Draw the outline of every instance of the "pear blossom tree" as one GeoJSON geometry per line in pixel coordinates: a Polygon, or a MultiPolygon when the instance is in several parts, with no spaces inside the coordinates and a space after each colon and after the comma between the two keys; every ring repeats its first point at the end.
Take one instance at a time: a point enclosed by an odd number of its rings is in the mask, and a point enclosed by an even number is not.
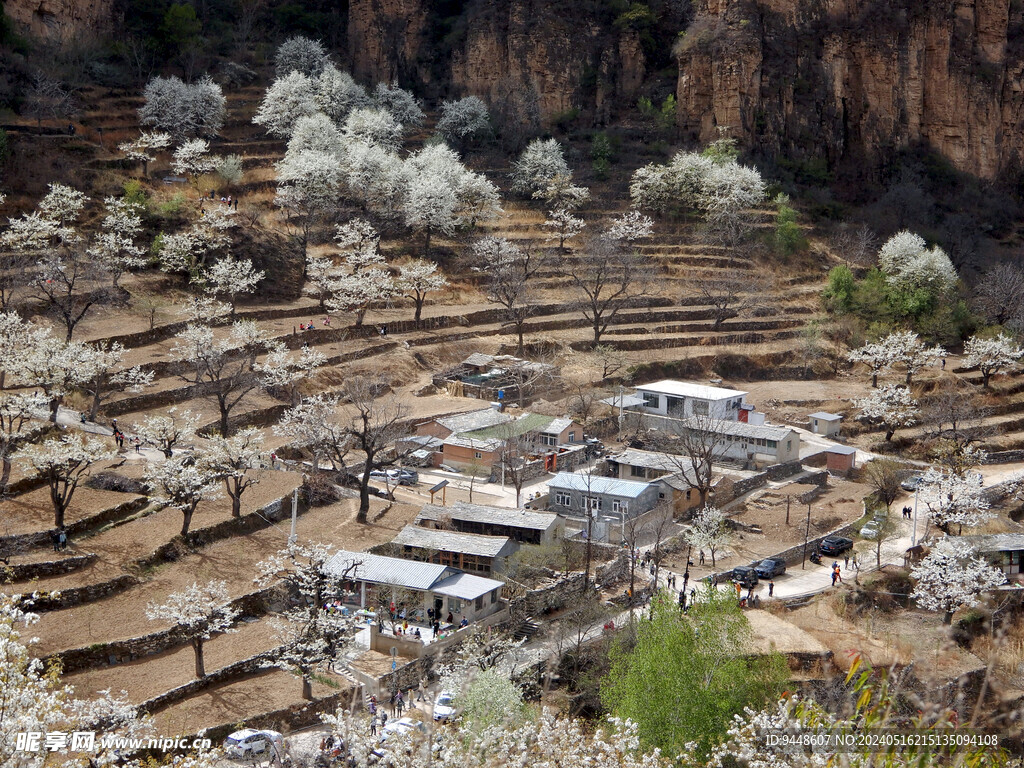
{"type": "Polygon", "coordinates": [[[274,59],[277,77],[287,76],[295,71],[309,77],[318,77],[330,64],[330,58],[328,52],[320,41],[310,39],[300,35],[296,35],[289,38],[278,46],[274,59]]]}
{"type": "Polygon", "coordinates": [[[872,378],[872,387],[877,387],[879,375],[889,370],[893,363],[893,347],[882,342],[870,342],[857,349],[850,352],[847,359],[852,363],[862,363],[869,368],[872,378]]]}
{"type": "Polygon", "coordinates": [[[1007,578],[1001,569],[992,566],[982,557],[975,554],[973,547],[965,541],[946,537],[940,540],[923,560],[911,570],[911,576],[916,582],[912,596],[919,606],[927,610],[944,612],[944,623],[950,624],[955,611],[963,607],[973,607],[977,605],[982,594],[1005,583],[1007,578]]]}
{"type": "Polygon", "coordinates": [[[289,439],[294,447],[308,451],[311,457],[313,474],[318,473],[322,462],[329,460],[334,469],[343,468],[353,440],[346,425],[337,419],[338,397],[330,395],[318,394],[304,399],[284,413],[279,423],[274,426],[274,433],[289,439]]]}
{"type": "Polygon", "coordinates": [[[311,79],[299,71],[293,71],[277,78],[268,89],[253,118],[253,123],[262,126],[269,134],[281,138],[290,138],[294,127],[299,118],[312,115],[319,111],[315,97],[315,85],[311,79]]]}
{"type": "Polygon", "coordinates": [[[346,141],[346,152],[342,162],[343,178],[347,196],[362,206],[364,210],[372,211],[388,219],[399,219],[402,215],[402,204],[408,182],[408,170],[403,160],[394,153],[365,140],[346,141]]]}
{"type": "Polygon", "coordinates": [[[414,301],[415,308],[414,321],[419,323],[426,296],[431,293],[441,290],[448,286],[449,282],[436,263],[422,259],[415,259],[400,266],[397,287],[414,301]]]}
{"type": "Polygon", "coordinates": [[[932,469],[925,473],[919,493],[922,493],[929,511],[929,520],[946,534],[952,534],[951,526],[958,525],[958,534],[962,532],[963,526],[976,527],[996,517],[983,493],[983,477],[977,472],[965,471],[961,473],[947,472],[932,469]]]}
{"type": "Polygon", "coordinates": [[[168,134],[175,140],[179,140],[201,136],[214,137],[220,132],[226,118],[226,101],[220,86],[207,76],[188,85],[175,76],[154,78],[148,82],[144,92],[145,102],[138,112],[141,125],[150,125],[168,134]]]}
{"type": "Polygon", "coordinates": [[[253,321],[236,321],[226,335],[217,336],[209,326],[190,325],[179,335],[171,352],[185,365],[180,377],[194,386],[201,387],[216,401],[220,415],[220,435],[230,437],[230,413],[248,394],[259,388],[275,383],[278,370],[275,365],[264,369],[257,368],[257,358],[280,348],[280,343],[267,337],[253,321]]]}
{"type": "Polygon", "coordinates": [[[968,367],[977,367],[982,375],[983,388],[988,389],[991,377],[1001,370],[1015,368],[1024,355],[1024,349],[1016,344],[1006,333],[1001,333],[991,338],[986,338],[976,335],[972,336],[964,345],[964,364],[968,367]]]}
{"type": "Polygon", "coordinates": [[[67,396],[84,386],[94,375],[95,348],[78,342],[66,343],[49,335],[45,330],[32,334],[37,344],[25,350],[17,370],[17,378],[23,385],[40,387],[49,404],[49,420],[56,424],[60,407],[67,396]]]}
{"type": "Polygon", "coordinates": [[[553,230],[555,234],[553,239],[558,239],[558,250],[564,250],[565,241],[574,237],[584,230],[585,224],[584,220],[575,216],[568,210],[560,208],[549,212],[548,217],[544,222],[543,226],[553,230]]]}
{"type": "Polygon", "coordinates": [[[135,243],[142,230],[142,222],[139,205],[118,198],[108,197],[104,202],[108,212],[101,224],[101,230],[94,238],[88,254],[96,258],[103,269],[111,278],[113,288],[117,289],[120,277],[127,271],[145,266],[147,262],[145,249],[135,243]]]}
{"type": "Polygon", "coordinates": [[[210,295],[189,295],[177,312],[183,317],[187,323],[203,325],[218,325],[229,315],[231,309],[228,304],[217,300],[210,295]]]}
{"type": "Polygon", "coordinates": [[[476,242],[473,247],[474,255],[480,263],[478,269],[487,276],[487,300],[504,308],[507,321],[514,325],[518,340],[517,354],[522,354],[525,322],[535,309],[530,300],[530,279],[539,267],[537,259],[533,257],[532,251],[524,250],[505,238],[487,236],[476,242]]]}
{"type": "Polygon", "coordinates": [[[889,277],[890,282],[901,288],[926,288],[936,293],[946,292],[955,286],[958,276],[947,254],[938,245],[928,249],[923,237],[905,230],[890,237],[879,250],[879,266],[889,277]]]}
{"type": "Polygon", "coordinates": [[[82,390],[91,396],[92,400],[88,417],[94,421],[103,402],[109,398],[115,391],[124,392],[139,393],[152,384],[154,373],[137,367],[121,368],[126,349],[119,343],[114,342],[103,345],[87,347],[91,350],[91,360],[86,361],[91,375],[81,385],[82,390]]]}
{"type": "Polygon", "coordinates": [[[606,233],[606,237],[612,240],[630,243],[650,236],[653,231],[653,220],[636,209],[630,209],[613,220],[606,233]]]}
{"type": "Polygon", "coordinates": [[[442,102],[441,113],[436,126],[437,133],[444,141],[455,146],[465,147],[482,140],[493,134],[487,107],[479,97],[471,95],[462,99],[442,102]]]}
{"type": "Polygon", "coordinates": [[[206,275],[206,290],[215,296],[227,296],[230,306],[230,318],[234,318],[236,309],[237,299],[240,294],[248,294],[254,292],[257,284],[266,276],[265,271],[255,269],[251,260],[247,259],[241,260],[230,258],[225,258],[216,262],[209,270],[206,275]]]}
{"type": "Polygon", "coordinates": [[[247,428],[228,438],[220,437],[213,438],[205,450],[203,456],[206,467],[224,482],[226,492],[231,500],[233,517],[240,517],[241,503],[242,496],[247,490],[261,481],[267,467],[264,455],[264,440],[260,430],[253,428],[247,428]]]}
{"type": "Polygon", "coordinates": [[[216,634],[236,632],[232,627],[239,613],[231,604],[226,581],[211,581],[201,586],[196,582],[181,591],[170,594],[163,603],[151,602],[146,609],[146,617],[151,620],[171,622],[192,646],[195,654],[195,675],[198,680],[206,677],[203,651],[205,642],[216,634]]]}
{"type": "Polygon", "coordinates": [[[533,197],[536,193],[545,189],[556,176],[572,176],[565,159],[561,145],[554,139],[534,139],[526,147],[513,165],[512,180],[512,190],[518,194],[533,197]]]}
{"type": "Polygon", "coordinates": [[[175,454],[161,462],[152,462],[147,464],[143,480],[149,490],[151,498],[154,502],[178,509],[183,514],[183,521],[180,533],[181,537],[187,537],[195,511],[201,502],[214,500],[220,497],[218,477],[202,459],[188,454],[175,454]]]}
{"type": "Polygon", "coordinates": [[[45,396],[37,392],[0,394],[0,466],[0,497],[6,490],[12,468],[12,455],[25,439],[24,427],[47,410],[47,402],[45,396]]]}
{"type": "Polygon", "coordinates": [[[286,157],[278,166],[278,188],[274,203],[284,211],[286,221],[291,228],[293,238],[301,247],[304,258],[308,258],[308,246],[312,230],[337,208],[343,177],[342,167],[334,155],[317,149],[309,149],[286,157]]]}
{"type": "Polygon", "coordinates": [[[144,444],[150,445],[162,452],[166,458],[171,458],[175,448],[194,439],[199,425],[199,417],[189,410],[178,412],[177,407],[172,407],[164,414],[153,414],[146,416],[143,421],[134,425],[132,429],[144,444]]]}
{"type": "Polygon", "coordinates": [[[306,260],[306,278],[312,289],[312,295],[317,299],[321,313],[326,311],[326,301],[331,295],[335,281],[343,273],[331,258],[309,255],[306,260]]]}
{"type": "Polygon", "coordinates": [[[940,346],[928,347],[919,339],[917,334],[911,331],[900,331],[889,334],[881,343],[891,350],[891,364],[902,365],[906,372],[906,385],[911,386],[912,378],[923,369],[946,356],[946,350],[940,346]]]}
{"type": "Polygon", "coordinates": [[[128,159],[142,164],[143,176],[148,176],[148,164],[156,159],[158,153],[166,149],[171,145],[172,139],[171,134],[161,131],[143,131],[137,139],[122,143],[117,147],[128,159]]]}
{"type": "Polygon", "coordinates": [[[917,400],[912,397],[910,390],[906,386],[889,384],[876,389],[867,397],[854,400],[854,406],[861,410],[858,419],[883,426],[885,433],[885,440],[890,442],[897,429],[918,423],[919,405],[917,400]]]}
{"type": "Polygon", "coordinates": [[[336,124],[326,113],[318,112],[300,117],[295,121],[287,146],[286,152],[281,164],[286,167],[295,162],[295,158],[305,152],[314,151],[327,154],[339,161],[344,157],[345,138],[336,124]]]}
{"type": "Polygon", "coordinates": [[[233,214],[224,206],[213,206],[201,219],[196,221],[185,231],[164,235],[159,255],[162,271],[187,275],[191,284],[198,285],[204,284],[210,258],[231,243],[231,231],[237,223],[233,214]]]}
{"type": "Polygon", "coordinates": [[[209,142],[204,139],[197,139],[186,140],[173,152],[172,170],[175,174],[189,178],[194,185],[198,186],[198,176],[216,171],[221,159],[209,154],[210,150],[209,142]]]}
{"type": "Polygon", "coordinates": [[[56,528],[64,528],[65,515],[79,485],[90,476],[92,467],[95,463],[115,458],[115,454],[98,440],[85,439],[77,433],[63,435],[60,439],[50,439],[40,444],[27,444],[15,454],[14,458],[31,466],[44,480],[48,488],[54,512],[54,524],[56,528]]]}
{"type": "Polygon", "coordinates": [[[434,232],[450,236],[455,232],[461,222],[456,213],[458,202],[454,190],[450,187],[440,183],[439,179],[422,176],[413,180],[408,187],[404,210],[406,226],[423,233],[424,241],[423,252],[424,256],[429,255],[431,239],[434,232]]]}
{"type": "Polygon", "coordinates": [[[331,295],[325,302],[330,312],[338,313],[355,313],[355,326],[360,326],[370,306],[375,303],[387,303],[401,293],[379,250],[379,234],[365,219],[354,219],[337,227],[335,241],[343,258],[336,277],[331,278],[328,286],[331,295]]]}
{"type": "Polygon", "coordinates": [[[277,659],[271,665],[298,675],[302,681],[302,697],[312,700],[312,677],[331,660],[349,642],[355,622],[351,617],[329,616],[322,608],[327,599],[335,594],[346,579],[358,568],[359,562],[350,563],[339,571],[326,568],[333,555],[330,546],[319,543],[301,544],[297,542],[258,564],[255,582],[262,587],[281,584],[298,597],[291,607],[273,617],[272,624],[283,647],[277,659]]]}
{"type": "Polygon", "coordinates": [[[377,147],[389,153],[396,153],[402,145],[403,125],[391,112],[380,108],[358,108],[349,113],[342,127],[342,133],[347,143],[363,143],[377,147]]]}
{"type": "Polygon", "coordinates": [[[712,506],[705,506],[695,513],[685,534],[686,541],[698,550],[707,549],[711,555],[713,568],[716,560],[716,552],[730,544],[733,538],[733,533],[726,521],[725,515],[719,508],[712,506]]]}
{"type": "Polygon", "coordinates": [[[393,83],[390,86],[384,83],[378,83],[372,95],[373,102],[376,107],[391,114],[395,121],[406,129],[417,128],[423,121],[425,116],[416,99],[412,94],[393,83]]]}
{"type": "MultiPolygon", "coordinates": [[[[9,384],[8,375],[15,379],[24,370],[25,350],[35,350],[40,346],[51,342],[51,329],[26,322],[14,311],[0,312],[0,391],[9,384]]],[[[26,380],[18,380],[19,385],[34,383],[26,380]]]]}
{"type": "Polygon", "coordinates": [[[342,125],[349,114],[356,109],[369,107],[371,103],[370,98],[363,86],[355,82],[349,73],[340,71],[332,65],[326,65],[316,79],[314,98],[320,111],[338,126],[342,125]]]}

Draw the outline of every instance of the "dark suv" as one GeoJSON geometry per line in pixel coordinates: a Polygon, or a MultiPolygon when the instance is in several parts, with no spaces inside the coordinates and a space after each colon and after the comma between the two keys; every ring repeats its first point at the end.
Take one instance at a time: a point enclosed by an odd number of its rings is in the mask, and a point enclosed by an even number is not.
{"type": "Polygon", "coordinates": [[[751,588],[756,587],[759,581],[757,573],[753,567],[749,566],[738,566],[732,570],[732,580],[744,587],[751,588]]]}
{"type": "Polygon", "coordinates": [[[784,574],[786,570],[786,566],[783,560],[776,559],[766,559],[761,561],[753,568],[760,579],[769,579],[784,574]]]}
{"type": "Polygon", "coordinates": [[[839,536],[829,536],[822,540],[819,549],[822,554],[833,556],[841,554],[853,547],[853,542],[851,539],[839,536]]]}

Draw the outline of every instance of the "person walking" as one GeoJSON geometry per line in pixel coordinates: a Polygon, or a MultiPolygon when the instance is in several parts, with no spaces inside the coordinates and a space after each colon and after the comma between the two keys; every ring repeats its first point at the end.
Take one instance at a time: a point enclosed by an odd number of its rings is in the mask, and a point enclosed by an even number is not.
{"type": "Polygon", "coordinates": [[[371,737],[376,737],[377,731],[377,719],[375,714],[371,714],[369,724],[369,728],[371,737]]]}
{"type": "Polygon", "coordinates": [[[835,586],[838,575],[837,571],[833,568],[831,577],[832,579],[832,586],[835,586]]]}
{"type": "Polygon", "coordinates": [[[703,550],[699,550],[699,565],[704,565],[705,563],[705,554],[703,550]]]}
{"type": "Polygon", "coordinates": [[[844,557],[844,567],[847,568],[849,567],[850,558],[848,553],[844,557]]]}
{"type": "Polygon", "coordinates": [[[54,553],[59,551],[59,529],[55,529],[51,532],[50,536],[53,549],[54,553]]]}
{"type": "Polygon", "coordinates": [[[688,583],[690,575],[688,567],[684,572],[683,578],[684,578],[683,590],[686,591],[688,587],[688,583]]]}
{"type": "Polygon", "coordinates": [[[768,594],[769,598],[773,597],[774,585],[774,581],[772,578],[769,582],[768,589],[768,594]]]}
{"type": "Polygon", "coordinates": [[[839,565],[837,564],[834,571],[835,575],[836,578],[839,583],[842,583],[841,570],[839,565]]]}
{"type": "Polygon", "coordinates": [[[736,582],[734,586],[737,594],[737,600],[741,599],[742,593],[742,587],[740,583],[736,582]]]}
{"type": "Polygon", "coordinates": [[[425,688],[424,683],[421,678],[418,685],[417,692],[416,701],[423,701],[425,696],[425,688]]]}
{"type": "Polygon", "coordinates": [[[66,550],[68,546],[68,537],[65,530],[61,529],[58,535],[59,544],[61,550],[66,550]]]}
{"type": "Polygon", "coordinates": [[[680,590],[678,599],[680,610],[685,611],[686,609],[686,594],[685,590],[680,590]]]}

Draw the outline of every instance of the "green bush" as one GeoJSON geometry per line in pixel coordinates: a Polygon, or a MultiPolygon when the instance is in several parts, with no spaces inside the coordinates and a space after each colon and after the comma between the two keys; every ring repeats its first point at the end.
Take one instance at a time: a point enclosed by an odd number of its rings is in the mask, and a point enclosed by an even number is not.
{"type": "Polygon", "coordinates": [[[123,196],[124,202],[136,205],[140,207],[144,210],[148,210],[149,204],[149,196],[139,180],[133,179],[125,181],[123,185],[123,196]]]}

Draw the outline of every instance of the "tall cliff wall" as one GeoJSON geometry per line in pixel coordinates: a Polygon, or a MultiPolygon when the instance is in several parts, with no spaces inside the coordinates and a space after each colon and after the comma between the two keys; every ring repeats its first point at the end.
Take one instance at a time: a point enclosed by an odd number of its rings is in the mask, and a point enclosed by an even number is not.
{"type": "Polygon", "coordinates": [[[1024,98],[1021,75],[1024,65],[1024,20],[1020,3],[1009,0],[870,0],[696,0],[697,17],[679,44],[678,122],[687,137],[713,139],[722,125],[762,152],[798,160],[824,156],[833,164],[861,164],[877,170],[895,149],[922,142],[947,157],[958,169],[993,179],[1006,169],[1019,167],[1024,150],[1024,98]]]}
{"type": "Polygon", "coordinates": [[[70,40],[81,35],[108,31],[112,25],[113,0],[4,0],[4,10],[17,26],[29,33],[34,37],[51,41],[70,40]]]}

